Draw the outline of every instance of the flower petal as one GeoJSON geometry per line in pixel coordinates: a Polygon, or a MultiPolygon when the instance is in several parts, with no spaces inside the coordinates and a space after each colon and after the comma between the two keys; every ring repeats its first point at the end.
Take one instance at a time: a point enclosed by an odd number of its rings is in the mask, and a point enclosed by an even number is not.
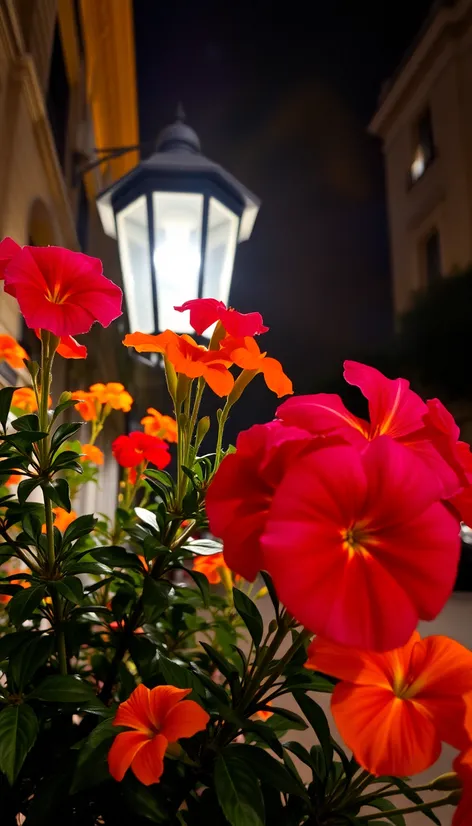
{"type": "Polygon", "coordinates": [[[268,388],[275,393],[279,398],[293,393],[293,386],[292,382],[284,372],[281,363],[273,358],[265,357],[261,364],[261,370],[264,376],[268,388]]]}
{"type": "Polygon", "coordinates": [[[435,762],[441,751],[441,745],[433,722],[420,704],[398,698],[392,692],[376,686],[360,686],[345,682],[336,686],[333,693],[331,707],[335,722],[345,743],[353,752],[356,759],[364,769],[376,775],[406,776],[424,771],[435,762]]]}
{"type": "Polygon", "coordinates": [[[62,336],[59,345],[56,351],[61,357],[69,359],[83,359],[87,357],[87,347],[78,343],[72,336],[62,336]]]}
{"type": "Polygon", "coordinates": [[[141,683],[137,687],[131,694],[127,700],[119,705],[114,721],[114,725],[121,726],[125,726],[150,735],[152,725],[150,707],[150,690],[141,683]]]}
{"type": "Polygon", "coordinates": [[[223,304],[223,309],[220,309],[218,316],[223,326],[228,334],[236,338],[249,336],[249,337],[266,332],[270,329],[263,324],[262,316],[259,312],[241,313],[232,309],[226,309],[223,304]]]}
{"type": "Polygon", "coordinates": [[[108,765],[111,776],[117,781],[121,781],[137,754],[149,741],[149,736],[141,732],[134,731],[119,733],[114,741],[108,754],[108,765]]]}
{"type": "Polygon", "coordinates": [[[428,498],[434,495],[435,479],[429,488],[418,490],[406,484],[405,455],[411,462],[412,482],[422,476],[415,464],[420,462],[404,448],[390,439],[376,439],[361,453],[352,446],[332,446],[308,452],[294,466],[290,466],[275,493],[262,540],[264,566],[273,577],[281,600],[296,618],[311,630],[342,644],[384,651],[401,646],[410,638],[419,617],[429,618],[440,610],[452,589],[458,560],[459,546],[457,522],[444,506],[436,503],[427,508],[428,498]],[[357,545],[350,545],[346,537],[353,530],[358,533],[357,545]]]}
{"type": "Polygon", "coordinates": [[[161,776],[164,770],[164,762],[163,760],[168,744],[166,737],[161,734],[157,734],[150,740],[145,743],[142,748],[138,750],[131,764],[131,769],[139,781],[146,786],[159,782],[161,776]]]}
{"type": "Polygon", "coordinates": [[[168,685],[162,685],[152,689],[149,696],[149,706],[152,723],[157,728],[162,729],[167,715],[171,709],[191,692],[191,689],[183,689],[168,685]]]}
{"type": "Polygon", "coordinates": [[[287,424],[302,428],[315,435],[319,435],[323,433],[341,433],[347,441],[363,445],[368,436],[369,424],[352,415],[347,409],[338,395],[321,393],[311,395],[297,396],[284,402],[277,410],[277,416],[287,424]]]}
{"type": "Polygon", "coordinates": [[[417,681],[421,687],[414,697],[427,709],[435,722],[441,739],[459,749],[465,748],[471,738],[466,729],[466,713],[467,707],[466,698],[472,691],[472,652],[454,640],[444,636],[432,636],[424,639],[421,643],[423,651],[423,662],[418,674],[417,681]]]}
{"type": "Polygon", "coordinates": [[[174,309],[179,312],[190,311],[189,321],[191,326],[198,335],[202,335],[207,329],[219,319],[219,314],[221,310],[226,310],[224,303],[213,298],[198,298],[187,301],[180,306],[175,306],[174,309]]]}
{"type": "Polygon", "coordinates": [[[390,380],[375,368],[353,361],[344,361],[344,377],[347,382],[358,387],[369,402],[369,408],[371,427],[371,437],[387,434],[394,438],[398,438],[419,429],[423,424],[423,418],[427,411],[427,407],[420,397],[410,389],[408,380],[402,378],[390,380]]]}
{"type": "Polygon", "coordinates": [[[213,391],[217,395],[221,397],[228,396],[233,388],[234,384],[234,378],[227,368],[221,364],[216,363],[203,365],[204,368],[202,373],[208,385],[213,391]]]}
{"type": "Polygon", "coordinates": [[[455,759],[453,767],[461,779],[463,786],[462,796],[452,821],[452,826],[470,826],[472,819],[472,748],[470,748],[455,759]]]}
{"type": "Polygon", "coordinates": [[[387,689],[391,688],[392,667],[391,662],[396,658],[403,663],[408,662],[411,646],[420,639],[419,633],[415,631],[409,643],[404,647],[391,652],[379,653],[337,644],[318,636],[313,640],[308,649],[308,660],[304,667],[316,670],[338,679],[358,684],[373,685],[387,689]],[[404,648],[408,648],[408,654],[406,657],[404,648]]]}
{"type": "Polygon", "coordinates": [[[17,255],[21,250],[21,246],[18,244],[10,237],[5,237],[0,243],[0,280],[3,280],[5,276],[5,272],[6,268],[15,255],[17,255]]]}
{"type": "Polygon", "coordinates": [[[175,742],[181,738],[187,738],[191,737],[198,732],[205,729],[210,718],[207,712],[197,703],[191,700],[184,700],[176,705],[168,712],[161,730],[170,743],[175,742]]]}

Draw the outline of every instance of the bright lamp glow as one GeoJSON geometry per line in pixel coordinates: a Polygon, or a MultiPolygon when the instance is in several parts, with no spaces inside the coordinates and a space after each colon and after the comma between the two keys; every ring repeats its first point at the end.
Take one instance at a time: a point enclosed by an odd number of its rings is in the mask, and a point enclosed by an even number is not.
{"type": "Polygon", "coordinates": [[[201,227],[203,207],[203,196],[199,194],[183,193],[155,192],[153,196],[154,200],[155,248],[153,255],[156,274],[158,301],[159,330],[173,329],[179,332],[192,332],[184,314],[177,313],[173,308],[192,298],[197,298],[198,294],[201,260],[201,227]]]}

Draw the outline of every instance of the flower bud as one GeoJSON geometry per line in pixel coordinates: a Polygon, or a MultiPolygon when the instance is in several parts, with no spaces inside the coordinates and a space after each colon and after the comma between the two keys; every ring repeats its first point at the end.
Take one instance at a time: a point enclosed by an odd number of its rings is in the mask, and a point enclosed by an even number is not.
{"type": "Polygon", "coordinates": [[[232,390],[228,397],[228,406],[232,406],[237,402],[248,385],[257,374],[258,370],[243,370],[238,377],[235,382],[232,390]]]}
{"type": "Polygon", "coordinates": [[[60,396],[58,401],[58,405],[62,404],[69,401],[72,397],[72,393],[69,391],[64,391],[60,396]]]}
{"type": "Polygon", "coordinates": [[[203,416],[199,421],[197,426],[196,437],[196,444],[198,448],[206,435],[210,427],[210,416],[203,416]]]}
{"type": "Polygon", "coordinates": [[[460,777],[454,772],[449,772],[439,776],[428,785],[430,789],[438,791],[453,791],[462,789],[462,783],[460,777]]]}

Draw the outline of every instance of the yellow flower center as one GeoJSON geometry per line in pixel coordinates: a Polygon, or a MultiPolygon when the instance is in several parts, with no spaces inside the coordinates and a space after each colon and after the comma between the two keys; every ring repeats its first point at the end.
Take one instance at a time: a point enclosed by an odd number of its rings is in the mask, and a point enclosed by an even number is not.
{"type": "Polygon", "coordinates": [[[348,528],[341,531],[344,549],[349,553],[350,558],[355,554],[369,555],[370,551],[366,545],[370,545],[374,543],[374,540],[372,534],[367,528],[365,524],[359,523],[355,523],[348,528]]]}
{"type": "Polygon", "coordinates": [[[62,296],[60,295],[61,287],[60,283],[56,283],[52,292],[49,289],[45,297],[52,303],[59,304],[63,304],[69,297],[70,293],[67,293],[62,296]]]}

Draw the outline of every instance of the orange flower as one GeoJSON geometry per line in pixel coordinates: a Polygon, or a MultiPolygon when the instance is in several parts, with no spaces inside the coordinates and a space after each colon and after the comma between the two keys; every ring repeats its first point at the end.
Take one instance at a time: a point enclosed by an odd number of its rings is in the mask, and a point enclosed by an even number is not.
{"type": "MultiPolygon", "coordinates": [[[[66,529],[77,517],[77,513],[73,510],[69,513],[64,509],[60,507],[56,507],[51,510],[55,516],[54,525],[63,533],[66,529]]],[[[42,532],[46,534],[46,526],[45,523],[42,527],[42,532]]]]}
{"type": "Polygon", "coordinates": [[[181,738],[188,738],[205,728],[209,720],[209,715],[193,700],[183,700],[192,690],[165,685],[158,686],[150,690],[141,683],[132,693],[128,700],[120,704],[113,725],[127,727],[133,730],[118,734],[110,750],[108,757],[109,772],[115,780],[121,781],[130,766],[139,781],[145,785],[150,785],[159,781],[164,769],[163,759],[169,743],[175,743],[181,738]]]}
{"type": "Polygon", "coordinates": [[[331,705],[334,718],[341,735],[362,767],[373,774],[403,776],[419,773],[431,766],[439,757],[442,740],[459,749],[466,747],[468,740],[465,721],[466,709],[465,695],[472,690],[472,653],[455,641],[443,636],[433,636],[422,639],[416,630],[405,647],[382,653],[378,653],[342,646],[317,637],[309,646],[307,666],[343,680],[334,689],[331,705]]]}
{"type": "MultiPolygon", "coordinates": [[[[17,560],[12,560],[2,565],[2,569],[6,576],[13,576],[16,574],[29,574],[31,573],[30,569],[17,560]],[[13,567],[14,564],[18,567],[13,567]]],[[[26,580],[22,579],[16,579],[12,580],[9,580],[9,584],[16,585],[20,585],[24,588],[29,588],[31,583],[26,580]]],[[[12,597],[11,595],[5,594],[0,594],[0,604],[8,604],[12,597]]]]}
{"type": "Polygon", "coordinates": [[[194,570],[205,575],[211,584],[217,584],[221,582],[221,573],[225,574],[230,571],[224,560],[223,553],[216,553],[216,554],[205,556],[204,555],[196,556],[193,560],[193,570],[194,570]]]}
{"type": "Polygon", "coordinates": [[[4,484],[8,487],[16,485],[18,485],[22,479],[23,478],[21,474],[12,474],[7,480],[4,484]]]}
{"type": "Polygon", "coordinates": [[[202,376],[210,388],[219,396],[228,396],[234,385],[234,379],[228,369],[232,361],[222,352],[209,350],[205,347],[199,345],[188,335],[178,335],[167,329],[162,334],[154,335],[138,333],[127,334],[123,342],[126,347],[132,346],[139,352],[155,352],[164,354],[174,367],[175,371],[192,379],[202,376]]]}
{"type": "MultiPolygon", "coordinates": [[[[470,826],[472,819],[472,745],[468,750],[456,758],[453,765],[463,784],[462,796],[452,821],[452,826],[470,826]]],[[[471,736],[472,734],[472,724],[471,726],[471,736]]]]}
{"type": "Polygon", "coordinates": [[[24,360],[30,358],[26,352],[11,335],[4,334],[0,334],[0,361],[5,361],[11,367],[15,369],[19,369],[24,367],[24,360]]]}
{"type": "Polygon", "coordinates": [[[31,387],[20,387],[14,391],[12,399],[12,407],[20,409],[29,414],[35,412],[38,408],[36,398],[34,391],[31,387]]]}
{"type": "Polygon", "coordinates": [[[141,423],[144,427],[145,434],[152,435],[170,442],[177,442],[177,422],[170,416],[162,414],[153,407],[147,409],[147,415],[141,419],[141,423]]]}
{"type": "Polygon", "coordinates": [[[254,338],[246,336],[242,340],[229,337],[223,339],[221,346],[222,350],[232,362],[244,370],[257,371],[263,374],[267,387],[276,394],[279,398],[293,393],[293,388],[291,380],[285,374],[279,361],[273,358],[267,357],[265,352],[261,351],[254,338]]]}
{"type": "Polygon", "coordinates": [[[82,456],[81,454],[80,461],[82,462],[89,461],[94,463],[98,465],[104,465],[104,454],[99,448],[94,445],[90,444],[84,444],[81,448],[82,456]]]}
{"type": "Polygon", "coordinates": [[[95,395],[88,391],[72,391],[71,398],[78,401],[75,407],[85,421],[93,421],[97,420],[99,411],[95,395]]]}
{"type": "Polygon", "coordinates": [[[129,412],[133,403],[133,399],[129,393],[124,388],[123,384],[115,382],[111,382],[106,384],[100,383],[96,383],[90,387],[90,393],[95,396],[99,403],[103,405],[109,404],[115,410],[121,410],[124,412],[129,412]]]}
{"type": "MultiPolygon", "coordinates": [[[[272,715],[273,717],[273,712],[267,709],[263,709],[265,710],[258,710],[256,713],[259,718],[263,721],[266,722],[272,715]]],[[[267,704],[268,706],[272,705],[271,701],[270,700],[267,704]]]]}

